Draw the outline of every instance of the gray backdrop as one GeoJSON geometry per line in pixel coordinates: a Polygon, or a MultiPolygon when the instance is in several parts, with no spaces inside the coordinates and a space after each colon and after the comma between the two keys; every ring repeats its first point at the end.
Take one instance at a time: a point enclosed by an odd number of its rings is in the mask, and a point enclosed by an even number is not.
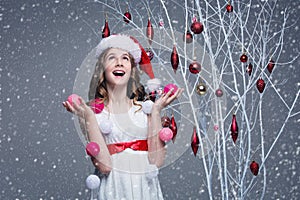
{"type": "MultiPolygon", "coordinates": [[[[89,1],[57,0],[46,1],[30,0],[0,0],[0,35],[1,47],[0,63],[1,83],[0,91],[1,95],[0,142],[0,199],[89,199],[90,193],[85,184],[85,179],[93,170],[90,160],[85,157],[84,147],[76,131],[70,114],[64,110],[61,103],[72,93],[74,81],[79,67],[86,56],[100,40],[103,21],[104,6],[89,1]]],[[[289,123],[267,162],[268,182],[266,199],[296,199],[300,197],[298,187],[300,180],[296,169],[299,165],[299,116],[295,116],[289,123]]],[[[182,157],[171,165],[161,170],[160,179],[165,199],[207,199],[202,162],[191,154],[189,148],[182,157]]],[[[280,13],[282,7],[284,6],[293,11],[289,19],[295,25],[286,32],[284,53],[281,59],[290,58],[299,54],[299,1],[286,1],[282,0],[277,2],[276,12],[280,13]]],[[[287,67],[279,73],[276,78],[283,80],[288,79],[283,90],[299,90],[299,58],[292,65],[287,67]]],[[[172,18],[182,24],[185,19],[173,10],[170,14],[172,18]]],[[[150,5],[153,9],[158,1],[151,1],[150,5]]],[[[148,18],[144,16],[133,16],[144,20],[148,18]]],[[[170,1],[170,9],[177,5],[170,1]]],[[[177,30],[184,29],[178,25],[177,30]]],[[[298,101],[297,106],[299,112],[300,105],[298,101]]],[[[112,29],[116,28],[111,24],[112,29]]]]}

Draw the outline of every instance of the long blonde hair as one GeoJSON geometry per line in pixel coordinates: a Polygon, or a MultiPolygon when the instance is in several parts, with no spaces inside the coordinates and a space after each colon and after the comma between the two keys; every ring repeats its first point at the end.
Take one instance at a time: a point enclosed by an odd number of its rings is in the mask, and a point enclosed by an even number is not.
{"type": "MultiPolygon", "coordinates": [[[[104,103],[109,101],[109,97],[107,89],[105,74],[105,68],[104,64],[105,58],[110,48],[108,48],[100,55],[96,64],[94,73],[90,82],[89,93],[89,100],[90,100],[98,98],[104,103]]],[[[143,86],[140,82],[139,72],[137,68],[137,64],[134,62],[134,58],[129,54],[130,59],[132,68],[130,77],[127,86],[127,94],[128,98],[133,99],[134,106],[135,105],[140,105],[135,102],[139,101],[143,101],[145,97],[146,94],[143,86]]]]}

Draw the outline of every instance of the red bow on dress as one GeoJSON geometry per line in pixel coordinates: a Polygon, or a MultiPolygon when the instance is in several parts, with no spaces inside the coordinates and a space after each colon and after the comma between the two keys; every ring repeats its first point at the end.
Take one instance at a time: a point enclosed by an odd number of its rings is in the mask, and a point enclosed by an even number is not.
{"type": "Polygon", "coordinates": [[[107,146],[109,151],[111,155],[117,153],[121,152],[127,148],[131,148],[132,150],[139,151],[148,151],[148,147],[147,140],[134,140],[136,141],[124,142],[109,144],[107,146]]]}

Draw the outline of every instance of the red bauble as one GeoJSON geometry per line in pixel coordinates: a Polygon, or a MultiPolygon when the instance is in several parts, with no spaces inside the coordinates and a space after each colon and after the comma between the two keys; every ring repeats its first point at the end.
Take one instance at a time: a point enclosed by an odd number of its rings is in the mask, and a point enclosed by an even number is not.
{"type": "Polygon", "coordinates": [[[99,145],[95,142],[91,142],[87,144],[86,148],[86,152],[89,156],[94,157],[95,157],[99,154],[100,150],[100,149],[99,145]]]}
{"type": "Polygon", "coordinates": [[[123,18],[126,23],[129,23],[131,20],[131,13],[130,15],[129,11],[127,11],[124,13],[124,17],[123,18]]]}
{"type": "Polygon", "coordinates": [[[82,104],[81,103],[78,95],[76,94],[70,94],[72,95],[68,96],[67,100],[71,106],[74,106],[74,102],[75,103],[78,105],[82,104]]]}
{"type": "Polygon", "coordinates": [[[154,35],[154,30],[151,23],[150,19],[149,17],[148,21],[146,33],[148,40],[148,41],[151,46],[152,42],[154,35]]]}
{"type": "Polygon", "coordinates": [[[271,72],[272,74],[273,69],[275,65],[274,61],[271,59],[268,64],[267,67],[267,68],[270,74],[271,72]]]}
{"type": "Polygon", "coordinates": [[[223,91],[221,89],[217,89],[215,93],[217,97],[222,97],[223,95],[223,91]]]}
{"type": "Polygon", "coordinates": [[[257,162],[253,161],[252,161],[250,165],[250,169],[253,175],[257,176],[259,171],[259,164],[257,162]]]}
{"type": "Polygon", "coordinates": [[[226,7],[227,12],[233,12],[233,6],[230,4],[229,3],[226,7]]]}
{"type": "Polygon", "coordinates": [[[150,48],[146,48],[145,50],[147,55],[151,62],[152,58],[153,60],[154,54],[150,48]]]}
{"type": "Polygon", "coordinates": [[[192,74],[196,74],[200,72],[201,70],[201,66],[198,62],[194,61],[189,65],[189,70],[192,74]]]}
{"type": "Polygon", "coordinates": [[[105,21],[105,25],[102,31],[102,38],[105,38],[110,36],[110,30],[108,25],[108,21],[106,19],[105,21]]]}
{"type": "Polygon", "coordinates": [[[258,78],[256,85],[259,92],[262,93],[263,92],[265,87],[265,83],[263,79],[261,77],[259,80],[258,78]]]}
{"type": "Polygon", "coordinates": [[[179,58],[176,48],[176,47],[174,44],[173,50],[171,54],[171,64],[174,71],[175,74],[178,67],[179,63],[179,58]]]}
{"type": "Polygon", "coordinates": [[[240,61],[244,63],[247,62],[248,58],[246,54],[245,53],[241,55],[240,60],[240,61]]]}
{"type": "Polygon", "coordinates": [[[203,24],[200,22],[196,21],[192,23],[191,27],[191,31],[195,34],[199,34],[203,31],[204,27],[203,29],[203,24]]]}
{"type": "Polygon", "coordinates": [[[252,72],[253,66],[250,62],[248,66],[247,66],[246,70],[249,75],[250,76],[252,72]]]}
{"type": "Polygon", "coordinates": [[[196,127],[194,127],[192,136],[191,141],[191,147],[194,154],[196,156],[199,146],[200,140],[199,142],[199,138],[196,131],[196,127]]]}
{"type": "Polygon", "coordinates": [[[238,127],[236,119],[236,115],[234,114],[232,118],[231,129],[231,136],[234,143],[236,143],[236,142],[238,135],[238,127]]]}
{"type": "Polygon", "coordinates": [[[183,41],[185,41],[187,43],[191,43],[193,40],[193,36],[191,32],[189,31],[187,31],[183,36],[183,41]]]}
{"type": "Polygon", "coordinates": [[[161,118],[161,123],[163,127],[169,127],[171,123],[171,121],[169,117],[165,115],[162,117],[161,118]]]}
{"type": "Polygon", "coordinates": [[[172,140],[174,144],[176,138],[177,132],[177,125],[173,114],[172,113],[170,128],[172,130],[173,134],[173,137],[172,140]]]}

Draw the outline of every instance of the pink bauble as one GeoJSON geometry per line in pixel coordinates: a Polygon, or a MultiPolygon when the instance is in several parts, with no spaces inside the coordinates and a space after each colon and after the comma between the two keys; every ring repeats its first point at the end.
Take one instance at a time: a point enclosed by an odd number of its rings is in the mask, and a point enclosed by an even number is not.
{"type": "Polygon", "coordinates": [[[167,127],[163,128],[162,128],[159,133],[159,137],[161,140],[165,142],[169,142],[173,137],[173,133],[171,129],[167,127]]]}
{"type": "Polygon", "coordinates": [[[104,104],[103,102],[102,104],[100,99],[94,99],[96,100],[92,100],[90,103],[90,106],[92,110],[93,110],[95,114],[98,114],[102,112],[104,108],[104,104]]]}
{"type": "Polygon", "coordinates": [[[218,125],[214,125],[214,131],[218,131],[219,127],[218,125]]]}
{"type": "Polygon", "coordinates": [[[170,96],[175,95],[173,94],[177,91],[178,87],[174,84],[167,84],[164,88],[164,93],[168,93],[173,87],[173,90],[170,95],[170,96]]]}
{"type": "Polygon", "coordinates": [[[81,103],[79,99],[79,96],[76,94],[71,94],[67,99],[67,100],[73,107],[75,101],[79,106],[81,103]]]}
{"type": "Polygon", "coordinates": [[[223,95],[223,91],[221,89],[217,89],[215,93],[217,97],[222,97],[223,95]]]}
{"type": "Polygon", "coordinates": [[[98,144],[95,142],[91,142],[87,144],[86,149],[87,154],[92,157],[96,157],[99,153],[100,152],[100,148],[98,144]]]}

